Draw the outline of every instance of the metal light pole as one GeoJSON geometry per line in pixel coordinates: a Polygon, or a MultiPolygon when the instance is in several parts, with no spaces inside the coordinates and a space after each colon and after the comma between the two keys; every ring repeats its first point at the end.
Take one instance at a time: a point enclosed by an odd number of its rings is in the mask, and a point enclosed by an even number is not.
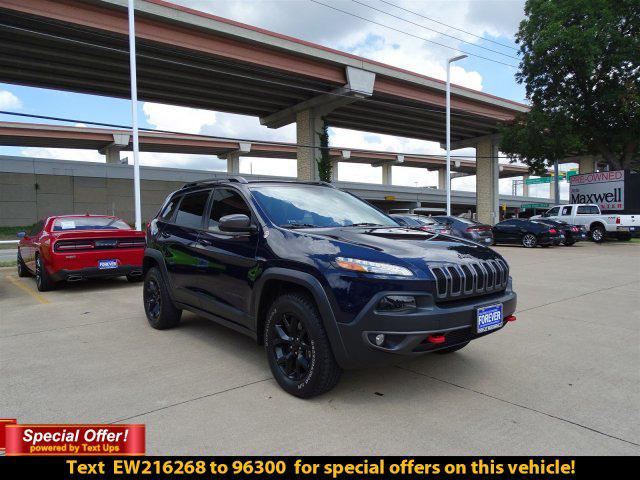
{"type": "Polygon", "coordinates": [[[139,159],[139,140],[138,135],[137,102],[137,85],[136,62],[136,46],[135,27],[134,0],[128,0],[129,39],[130,61],[130,81],[131,95],[132,117],[133,153],[134,163],[134,191],[135,213],[135,226],[136,230],[142,230],[141,207],[140,178],[139,159]]]}
{"type": "Polygon", "coordinates": [[[450,71],[451,63],[466,58],[468,55],[460,55],[447,59],[447,66],[446,91],[446,176],[445,180],[446,196],[446,206],[447,216],[451,216],[451,187],[450,142],[450,71]]]}
{"type": "Polygon", "coordinates": [[[559,205],[560,203],[560,196],[559,175],[559,167],[557,159],[554,163],[554,193],[555,205],[559,205]]]}

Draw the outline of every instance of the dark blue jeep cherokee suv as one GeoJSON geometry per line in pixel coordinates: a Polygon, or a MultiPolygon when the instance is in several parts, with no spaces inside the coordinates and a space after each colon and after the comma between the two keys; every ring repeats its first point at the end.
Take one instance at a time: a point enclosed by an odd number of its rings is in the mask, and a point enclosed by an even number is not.
{"type": "Polygon", "coordinates": [[[155,219],[149,224],[144,262],[144,307],[151,327],[162,329],[177,326],[184,308],[249,335],[265,346],[269,365],[278,383],[288,392],[299,397],[311,397],[329,390],[337,383],[342,369],[376,366],[428,352],[448,353],[458,350],[476,338],[498,330],[515,317],[516,295],[512,290],[508,265],[497,252],[473,242],[400,226],[393,219],[353,195],[326,184],[270,181],[252,182],[239,178],[191,183],[169,196],[155,219]]]}

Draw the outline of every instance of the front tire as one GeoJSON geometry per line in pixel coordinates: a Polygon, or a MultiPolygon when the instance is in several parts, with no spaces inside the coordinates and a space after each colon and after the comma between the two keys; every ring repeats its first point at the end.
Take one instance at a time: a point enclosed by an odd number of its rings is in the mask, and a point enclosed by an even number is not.
{"type": "Polygon", "coordinates": [[[600,243],[604,242],[606,233],[604,229],[601,225],[597,225],[591,228],[591,237],[594,242],[599,243],[600,243]]]}
{"type": "Polygon", "coordinates": [[[145,312],[149,323],[154,329],[163,330],[177,326],[181,318],[182,310],[176,308],[169,294],[160,270],[154,266],[147,273],[144,278],[143,297],[145,312]]]}
{"type": "Polygon", "coordinates": [[[526,248],[533,248],[537,245],[538,241],[536,236],[534,234],[528,233],[522,237],[522,245],[526,248]]]}
{"type": "Polygon", "coordinates": [[[280,296],[273,302],[267,314],[264,332],[264,343],[270,368],[275,379],[284,390],[292,395],[302,398],[314,397],[331,390],[339,381],[341,370],[334,357],[329,341],[322,325],[322,321],[315,305],[309,297],[300,293],[288,293],[280,296]]]}
{"type": "Polygon", "coordinates": [[[56,283],[52,280],[43,264],[40,256],[38,255],[35,262],[36,264],[36,272],[35,276],[37,289],[42,292],[50,291],[56,288],[56,283]]]}
{"type": "Polygon", "coordinates": [[[19,252],[17,254],[17,271],[18,277],[27,277],[31,276],[31,275],[26,266],[19,252]]]}

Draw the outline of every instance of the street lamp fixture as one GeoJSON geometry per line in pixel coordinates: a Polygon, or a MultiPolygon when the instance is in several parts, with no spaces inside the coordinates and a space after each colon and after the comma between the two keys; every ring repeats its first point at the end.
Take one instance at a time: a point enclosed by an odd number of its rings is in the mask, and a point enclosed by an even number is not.
{"type": "Polygon", "coordinates": [[[446,196],[446,206],[447,216],[451,216],[451,172],[450,149],[450,67],[453,62],[467,58],[468,55],[463,54],[463,55],[456,56],[448,59],[447,64],[446,91],[446,176],[445,180],[446,196]]]}

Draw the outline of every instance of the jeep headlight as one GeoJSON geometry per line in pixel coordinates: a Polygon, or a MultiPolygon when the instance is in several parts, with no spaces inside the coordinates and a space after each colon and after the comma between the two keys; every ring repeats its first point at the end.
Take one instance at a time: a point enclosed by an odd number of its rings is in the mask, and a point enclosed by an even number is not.
{"type": "Polygon", "coordinates": [[[338,267],[348,270],[360,272],[387,275],[405,276],[406,277],[413,276],[413,273],[408,269],[404,267],[392,264],[382,263],[359,259],[342,257],[336,257],[335,262],[338,267]]]}

